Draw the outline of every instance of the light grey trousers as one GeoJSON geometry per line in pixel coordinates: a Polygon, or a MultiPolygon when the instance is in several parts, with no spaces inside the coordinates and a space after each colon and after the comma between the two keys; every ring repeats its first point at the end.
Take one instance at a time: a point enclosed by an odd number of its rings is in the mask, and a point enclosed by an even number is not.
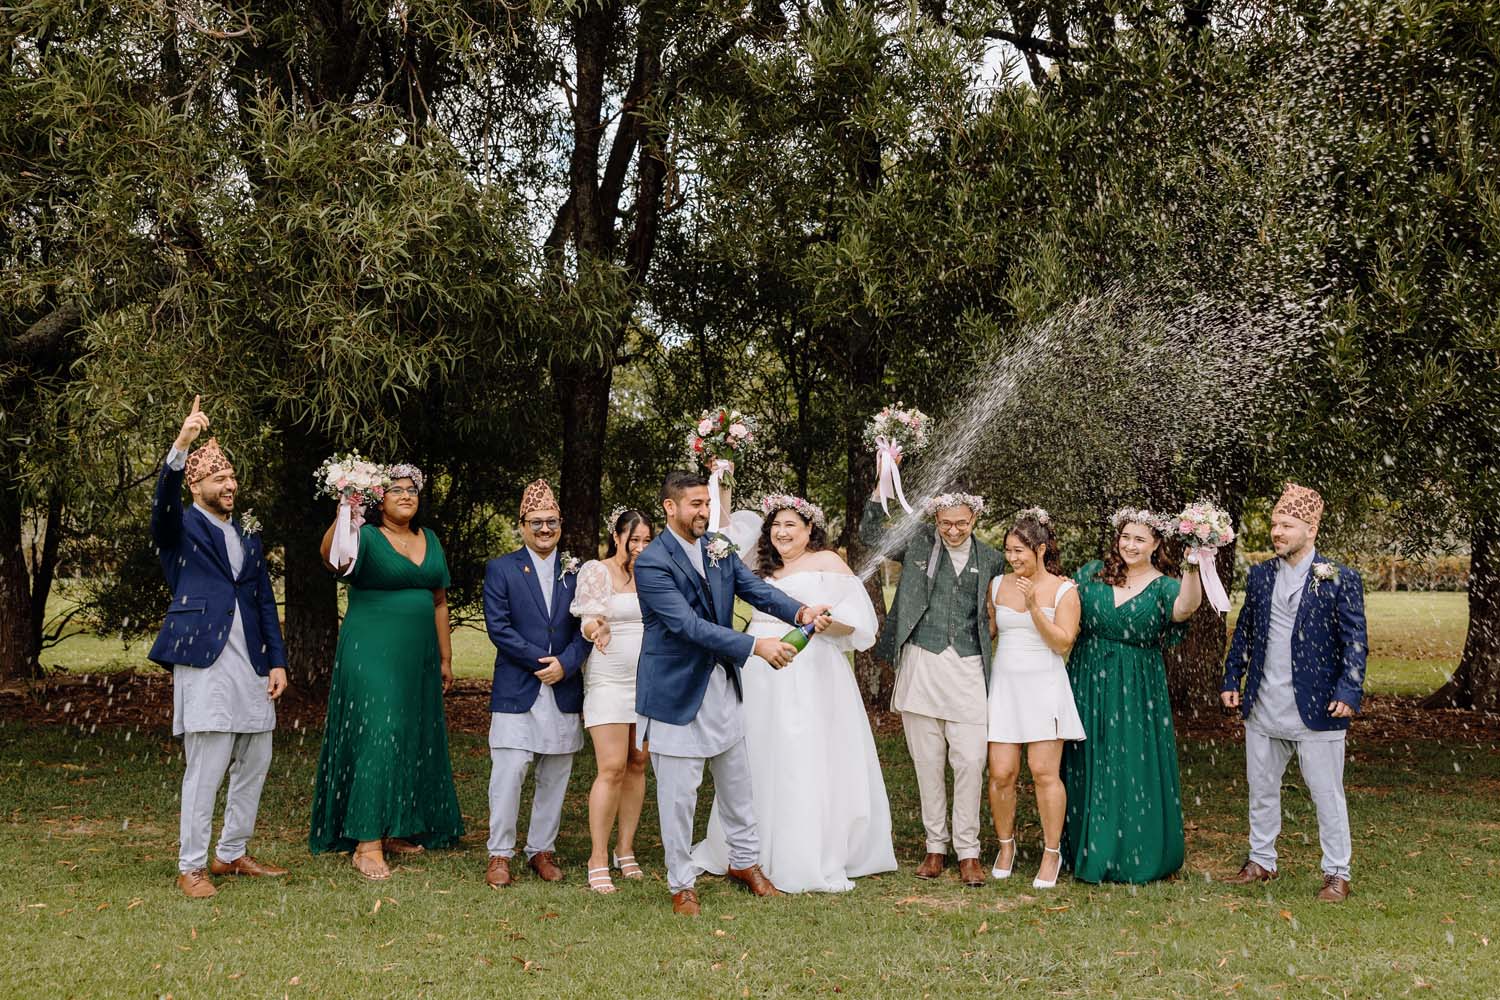
{"type": "Polygon", "coordinates": [[[214,853],[221,862],[233,862],[246,853],[246,846],[254,831],[259,803],[272,755],[272,731],[256,733],[194,732],[184,733],[185,768],[181,792],[179,872],[183,873],[207,868],[214,813],[219,789],[228,773],[229,781],[221,835],[214,853]]]}
{"type": "Polygon", "coordinates": [[[712,758],[670,756],[652,752],[651,758],[656,780],[661,833],[670,891],[674,893],[693,887],[699,870],[691,859],[695,814],[705,761],[713,774],[715,799],[728,848],[728,866],[734,869],[748,868],[759,863],[760,848],[753,806],[753,786],[745,743],[742,739],[728,750],[712,758]]]}
{"type": "Polygon", "coordinates": [[[947,793],[947,766],[954,771],[951,834],[952,845],[959,860],[980,857],[981,800],[988,749],[987,725],[962,723],[938,719],[912,712],[902,712],[903,729],[916,772],[927,853],[947,854],[950,840],[947,793]]]}
{"type": "Polygon", "coordinates": [[[491,747],[492,766],[489,787],[489,827],[488,852],[490,856],[512,857],[515,852],[522,787],[528,770],[535,760],[535,785],[525,851],[528,860],[538,853],[554,851],[561,820],[564,799],[573,764],[573,754],[540,754],[527,750],[491,747]]]}
{"type": "Polygon", "coordinates": [[[1332,741],[1298,741],[1271,737],[1247,727],[1245,731],[1249,812],[1249,858],[1268,871],[1277,871],[1276,841],[1282,826],[1281,793],[1283,775],[1293,753],[1297,755],[1301,773],[1316,810],[1324,873],[1350,879],[1352,841],[1343,781],[1346,741],[1342,738],[1332,741]]]}

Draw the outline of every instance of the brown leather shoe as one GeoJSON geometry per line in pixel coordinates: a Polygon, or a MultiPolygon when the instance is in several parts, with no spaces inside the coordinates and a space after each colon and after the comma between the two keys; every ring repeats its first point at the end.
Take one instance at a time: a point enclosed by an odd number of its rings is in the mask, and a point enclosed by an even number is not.
{"type": "Polygon", "coordinates": [[[678,915],[695,916],[700,915],[700,905],[694,889],[685,889],[672,895],[673,913],[678,915]]]}
{"type": "Polygon", "coordinates": [[[740,882],[748,888],[750,892],[759,897],[770,897],[783,895],[763,873],[761,867],[757,864],[745,869],[728,868],[726,873],[729,878],[740,882]]]}
{"type": "Polygon", "coordinates": [[[549,882],[557,882],[563,879],[563,871],[556,863],[554,852],[547,852],[540,852],[531,857],[528,863],[530,868],[543,880],[549,882]]]}
{"type": "Polygon", "coordinates": [[[1278,872],[1274,870],[1268,870],[1252,860],[1247,859],[1238,873],[1223,880],[1226,884],[1235,885],[1244,885],[1269,881],[1278,877],[1278,872]]]}
{"type": "Polygon", "coordinates": [[[975,888],[983,887],[986,883],[985,876],[978,858],[960,859],[958,867],[960,880],[966,887],[975,888]]]}
{"type": "Polygon", "coordinates": [[[927,853],[915,872],[915,877],[923,879],[937,879],[946,867],[946,855],[937,853],[927,853]]]}
{"type": "Polygon", "coordinates": [[[510,868],[510,859],[502,856],[490,856],[485,877],[487,885],[495,890],[511,885],[514,880],[510,868]]]}
{"type": "Polygon", "coordinates": [[[185,873],[179,874],[176,880],[176,885],[185,896],[192,899],[204,899],[212,897],[217,894],[217,889],[210,880],[208,871],[204,869],[198,869],[185,873]]]}
{"type": "Polygon", "coordinates": [[[1323,880],[1323,886],[1316,895],[1317,901],[1338,903],[1345,901],[1352,892],[1351,884],[1349,880],[1335,875],[1325,874],[1323,880]]]}
{"type": "Polygon", "coordinates": [[[210,860],[210,872],[215,875],[223,876],[276,877],[287,875],[287,870],[272,864],[259,861],[247,853],[232,862],[222,862],[214,855],[210,860]]]}

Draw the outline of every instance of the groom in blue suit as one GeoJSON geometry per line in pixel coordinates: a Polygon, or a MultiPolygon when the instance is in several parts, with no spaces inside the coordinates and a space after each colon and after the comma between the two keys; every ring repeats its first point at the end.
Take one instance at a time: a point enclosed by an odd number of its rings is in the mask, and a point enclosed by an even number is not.
{"type": "Polygon", "coordinates": [[[518,511],[523,547],[487,563],[483,593],[486,628],[496,650],[491,699],[489,817],[487,884],[497,890],[513,883],[510,864],[515,852],[520,798],[527,771],[535,764],[535,786],[526,846],[529,867],[546,882],[564,878],[554,854],[564,799],[575,753],[582,747],[583,666],[591,645],[581,637],[580,621],[570,613],[575,587],[575,560],[557,551],[561,527],[560,509],[547,482],[538,479],[526,488],[518,511]]]}
{"type": "Polygon", "coordinates": [[[667,528],[638,556],[634,570],[644,629],[636,686],[638,743],[650,752],[657,783],[660,823],[674,913],[697,916],[699,905],[694,888],[697,872],[690,859],[697,797],[705,761],[713,772],[715,793],[729,848],[728,875],[761,897],[779,894],[761,870],[749,767],[744,742],[740,670],[751,655],[758,655],[776,668],[784,667],[797,651],[773,636],[757,639],[732,627],[735,597],[775,617],[824,630],[830,622],[826,606],[804,607],[749,572],[722,534],[708,537],[710,502],[707,479],[693,473],[675,472],[669,475],[661,493],[667,528]]]}
{"type": "Polygon", "coordinates": [[[203,899],[217,894],[209,875],[280,876],[286,871],[247,854],[271,757],[276,701],[287,688],[286,655],[261,541],[252,517],[233,518],[238,485],[232,464],[213,438],[189,455],[190,446],[210,424],[197,397],[162,467],[156,489],[151,520],[152,536],[173,597],[148,658],[173,672],[173,734],[183,737],[186,766],[182,785],[178,887],[188,898],[203,899]],[[210,862],[209,851],[217,793],[227,774],[229,783],[221,835],[210,862]],[[184,509],[182,491],[185,482],[193,499],[191,507],[184,509]]]}
{"type": "Polygon", "coordinates": [[[1346,730],[1361,704],[1367,649],[1362,581],[1358,573],[1322,557],[1313,547],[1323,511],[1323,499],[1313,490],[1290,483],[1273,511],[1271,533],[1277,558],[1252,568],[1225,668],[1221,699],[1226,708],[1239,708],[1245,722],[1251,853],[1238,874],[1227,880],[1235,885],[1266,881],[1277,876],[1276,840],[1281,828],[1281,782],[1288,761],[1294,752],[1316,808],[1322,852],[1323,884],[1316,898],[1340,903],[1350,895],[1351,835],[1343,782],[1346,730]]]}

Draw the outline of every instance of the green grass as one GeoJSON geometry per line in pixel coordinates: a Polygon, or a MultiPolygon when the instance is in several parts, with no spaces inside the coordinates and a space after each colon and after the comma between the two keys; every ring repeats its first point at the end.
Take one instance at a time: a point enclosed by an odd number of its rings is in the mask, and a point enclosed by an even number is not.
{"type": "MultiPolygon", "coordinates": [[[[319,735],[281,731],[254,850],[292,869],[284,880],[227,882],[207,904],[184,900],[173,889],[180,748],[163,733],[0,724],[0,800],[6,804],[0,844],[0,901],[10,916],[0,982],[2,996],[187,997],[795,996],[836,993],[858,996],[1204,997],[1213,995],[1398,997],[1430,985],[1437,997],[1499,996],[1500,830],[1493,807],[1500,762],[1488,743],[1353,744],[1348,779],[1356,841],[1356,893],[1343,908],[1313,903],[1319,848],[1306,795],[1289,783],[1282,878],[1267,888],[1235,889],[1206,878],[1230,873],[1243,853],[1242,755],[1237,741],[1184,742],[1182,760],[1189,857],[1183,876],[1167,884],[1095,888],[1065,881],[1050,894],[1028,888],[1037,850],[1031,845],[1011,882],[966,891],[953,880],[923,884],[909,875],[921,840],[913,773],[899,737],[881,739],[902,872],[861,880],[852,894],[757,901],[713,878],[700,883],[706,914],[696,922],[670,916],[652,805],[638,851],[653,879],[603,899],[581,888],[590,754],[578,757],[559,846],[570,877],[558,886],[527,878],[503,893],[483,886],[486,754],[481,738],[458,734],[452,743],[460,797],[470,832],[463,848],[424,857],[381,886],[360,882],[343,856],[308,856],[304,838],[319,735]]],[[[1023,844],[1036,844],[1034,814],[1023,797],[1023,844]]]]}
{"type": "MultiPolygon", "coordinates": [[[[1439,688],[1451,674],[1461,654],[1467,622],[1467,597],[1460,593],[1373,593],[1366,595],[1371,645],[1368,685],[1372,691],[1390,694],[1421,695],[1439,688]]],[[[125,644],[116,639],[74,634],[42,655],[45,666],[84,672],[99,672],[144,666],[149,639],[125,644]]],[[[462,678],[487,678],[492,675],[494,651],[485,632],[475,628],[460,628],[453,635],[455,674],[462,678]]],[[[62,598],[54,598],[51,611],[61,606],[62,598]]]]}

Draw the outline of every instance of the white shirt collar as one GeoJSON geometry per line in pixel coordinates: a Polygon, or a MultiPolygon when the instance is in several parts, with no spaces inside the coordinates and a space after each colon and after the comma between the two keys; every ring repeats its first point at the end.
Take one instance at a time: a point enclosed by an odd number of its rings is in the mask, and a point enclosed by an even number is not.
{"type": "Polygon", "coordinates": [[[535,568],[545,576],[550,576],[550,572],[557,559],[557,549],[555,548],[546,557],[542,557],[528,546],[526,550],[535,568]]]}

